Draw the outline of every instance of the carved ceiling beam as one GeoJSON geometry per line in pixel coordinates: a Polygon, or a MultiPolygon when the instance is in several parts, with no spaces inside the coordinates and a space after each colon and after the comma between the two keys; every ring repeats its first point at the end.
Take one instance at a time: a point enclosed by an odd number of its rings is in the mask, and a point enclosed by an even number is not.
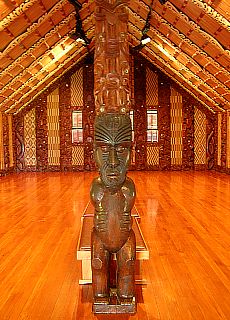
{"type": "Polygon", "coordinates": [[[142,50],[142,54],[150,61],[157,65],[157,67],[174,80],[187,91],[191,93],[194,97],[207,107],[213,112],[216,111],[223,111],[223,108],[220,107],[218,103],[216,103],[205,93],[196,86],[174,67],[170,60],[166,61],[159,55],[159,49],[153,45],[151,45],[151,48],[147,46],[142,50]],[[178,79],[177,81],[173,75],[177,75],[178,79]],[[187,86],[183,85],[186,84],[187,86]],[[198,92],[199,96],[197,94],[198,92]],[[214,107],[214,111],[213,110],[214,107]]]}

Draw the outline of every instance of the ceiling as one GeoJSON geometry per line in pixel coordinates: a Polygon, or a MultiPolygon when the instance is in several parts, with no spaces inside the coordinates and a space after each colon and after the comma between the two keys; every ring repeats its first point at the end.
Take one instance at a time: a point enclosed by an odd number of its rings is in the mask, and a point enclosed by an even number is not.
{"type": "MultiPolygon", "coordinates": [[[[129,6],[129,42],[131,47],[139,44],[151,3],[153,8],[150,22],[151,26],[147,34],[151,37],[151,41],[141,50],[141,54],[188,91],[213,112],[230,110],[230,0],[169,0],[162,6],[158,0],[131,0],[129,6]]],[[[93,0],[86,1],[80,0],[82,7],[79,12],[84,30],[88,38],[92,40],[88,48],[69,37],[75,29],[76,22],[74,6],[67,0],[0,0],[0,111],[15,114],[25,107],[49,85],[61,76],[87,54],[87,49],[93,50],[94,44],[94,20],[93,16],[95,4],[93,0]]]]}

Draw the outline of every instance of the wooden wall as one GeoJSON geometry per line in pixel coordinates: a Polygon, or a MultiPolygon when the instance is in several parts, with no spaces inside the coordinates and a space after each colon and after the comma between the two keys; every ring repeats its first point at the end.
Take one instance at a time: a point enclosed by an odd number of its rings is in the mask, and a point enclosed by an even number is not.
{"type": "MultiPolygon", "coordinates": [[[[132,93],[133,101],[135,138],[134,145],[132,169],[137,170],[194,170],[214,169],[230,173],[230,113],[214,114],[142,57],[138,56],[132,60],[131,76],[133,87],[132,93]],[[146,143],[146,109],[158,109],[159,142],[155,143],[146,143]]],[[[14,149],[15,153],[14,162],[18,171],[60,171],[95,170],[95,166],[93,158],[93,125],[95,115],[93,89],[93,66],[92,61],[88,60],[78,64],[58,80],[21,112],[14,116],[14,124],[15,132],[14,149]],[[71,131],[71,116],[73,110],[82,110],[83,114],[84,144],[72,144],[71,131]]],[[[7,135],[6,141],[0,144],[5,146],[0,148],[0,162],[3,168],[3,161],[6,169],[9,165],[9,137],[8,120],[3,114],[2,129],[7,135]]]]}
{"type": "Polygon", "coordinates": [[[10,172],[13,172],[15,167],[13,149],[14,133],[13,126],[12,115],[7,115],[3,113],[0,113],[0,176],[4,175],[10,172]]]}

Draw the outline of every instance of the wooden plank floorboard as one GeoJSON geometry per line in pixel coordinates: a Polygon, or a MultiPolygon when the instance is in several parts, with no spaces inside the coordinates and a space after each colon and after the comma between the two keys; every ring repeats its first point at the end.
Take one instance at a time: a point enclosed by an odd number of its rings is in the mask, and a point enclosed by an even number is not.
{"type": "Polygon", "coordinates": [[[212,172],[130,172],[129,176],[135,181],[137,191],[136,206],[141,217],[140,226],[150,251],[150,259],[143,262],[143,273],[148,285],[137,286],[138,311],[136,315],[93,315],[91,311],[92,305],[92,289],[90,285],[79,286],[78,282],[81,276],[81,264],[76,259],[76,249],[80,228],[80,218],[89,199],[89,191],[91,182],[96,173],[74,173],[22,173],[0,178],[0,320],[72,320],[76,319],[119,320],[137,319],[160,320],[230,320],[230,217],[230,175],[212,172]]]}

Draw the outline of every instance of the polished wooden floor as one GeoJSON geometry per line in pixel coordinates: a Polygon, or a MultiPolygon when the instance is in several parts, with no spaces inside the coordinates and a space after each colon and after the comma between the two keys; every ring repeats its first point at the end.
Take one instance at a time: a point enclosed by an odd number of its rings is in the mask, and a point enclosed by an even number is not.
{"type": "Polygon", "coordinates": [[[80,262],[76,261],[75,254],[80,228],[80,218],[89,198],[89,186],[96,173],[33,173],[14,175],[0,178],[0,320],[28,319],[33,320],[112,319],[123,319],[202,320],[230,319],[230,205],[230,176],[218,173],[202,172],[132,172],[128,175],[135,181],[137,192],[136,206],[141,216],[141,228],[150,251],[150,261],[144,261],[143,275],[148,280],[146,285],[137,287],[138,313],[134,316],[123,315],[113,316],[100,315],[94,316],[91,312],[91,301],[92,297],[91,286],[81,286],[77,283],[81,275],[80,262]]]}

